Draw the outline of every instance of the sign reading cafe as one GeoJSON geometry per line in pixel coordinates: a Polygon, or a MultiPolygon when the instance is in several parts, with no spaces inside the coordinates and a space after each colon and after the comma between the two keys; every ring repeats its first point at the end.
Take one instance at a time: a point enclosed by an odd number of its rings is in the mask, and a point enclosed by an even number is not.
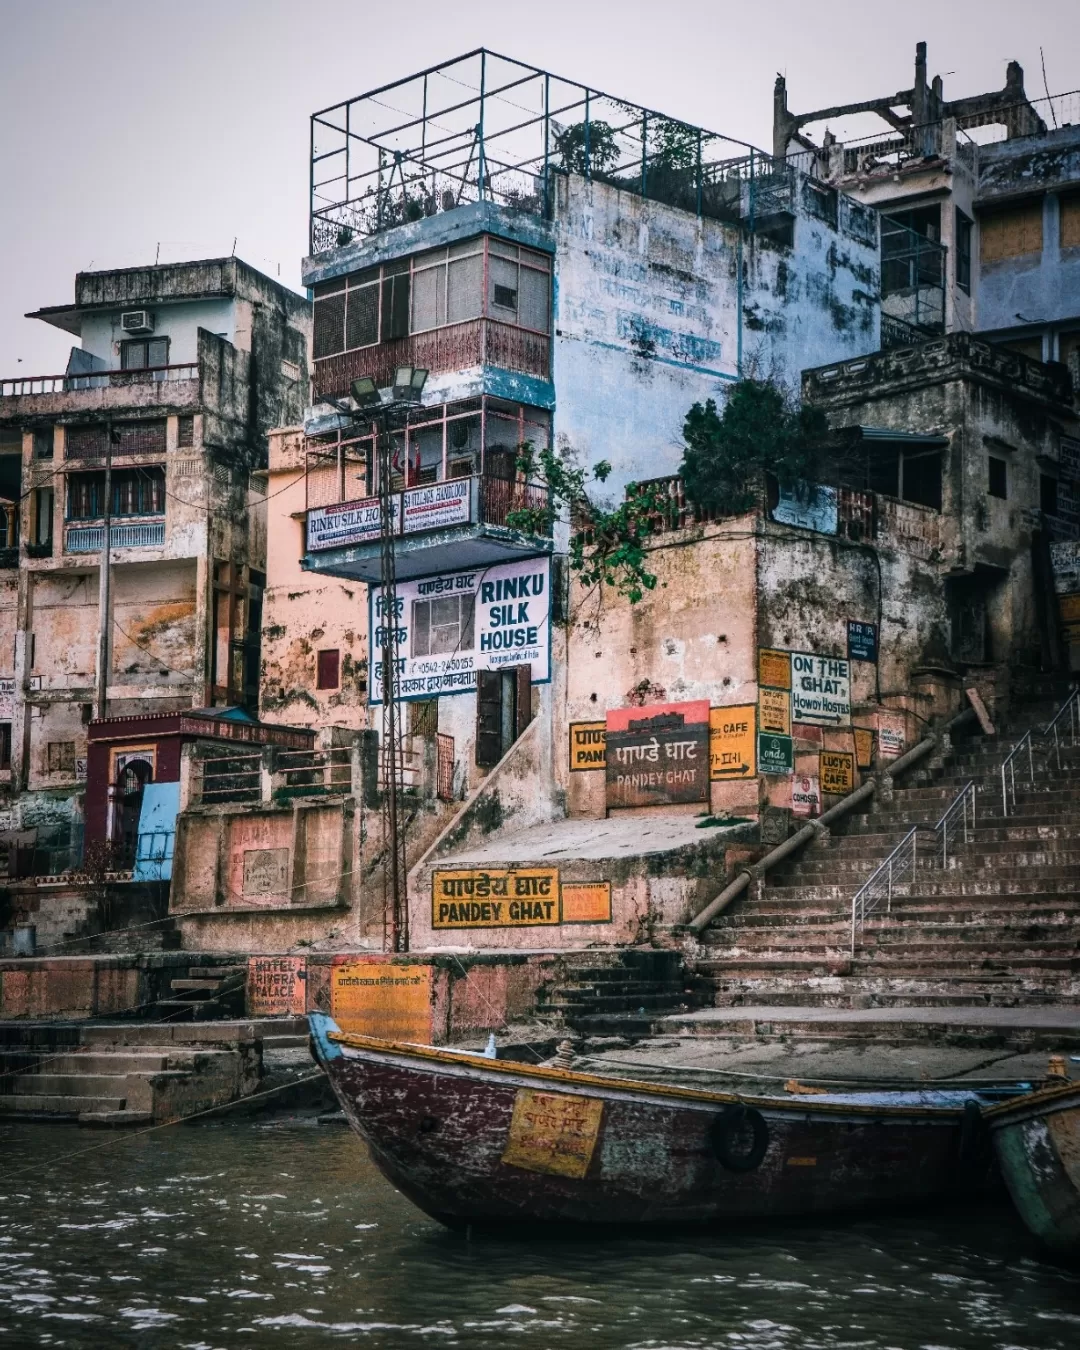
{"type": "Polygon", "coordinates": [[[397,583],[396,615],[383,615],[383,596],[377,584],[369,587],[369,628],[372,650],[370,703],[383,702],[383,674],[381,656],[387,622],[394,622],[398,647],[398,697],[405,701],[468,692],[476,687],[476,672],[531,665],[533,684],[550,680],[550,560],[542,557],[397,583]]]}

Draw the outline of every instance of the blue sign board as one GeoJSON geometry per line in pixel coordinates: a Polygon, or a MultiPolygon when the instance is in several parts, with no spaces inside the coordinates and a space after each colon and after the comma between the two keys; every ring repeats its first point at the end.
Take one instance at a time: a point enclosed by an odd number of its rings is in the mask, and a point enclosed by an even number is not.
{"type": "Polygon", "coordinates": [[[848,660],[853,660],[876,663],[878,656],[877,625],[873,624],[848,620],[848,660]]]}

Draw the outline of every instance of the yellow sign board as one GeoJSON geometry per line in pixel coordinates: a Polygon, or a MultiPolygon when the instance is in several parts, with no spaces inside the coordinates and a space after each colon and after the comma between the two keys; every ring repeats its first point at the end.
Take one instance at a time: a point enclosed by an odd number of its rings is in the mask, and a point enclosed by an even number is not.
{"type": "Polygon", "coordinates": [[[501,1160],[505,1164],[529,1171],[578,1179],[585,1177],[594,1152],[603,1116],[603,1101],[569,1094],[519,1089],[516,1095],[506,1147],[501,1160]]]}
{"type": "Polygon", "coordinates": [[[562,923],[606,923],[612,921],[611,881],[594,882],[564,882],[561,887],[562,923]]]}
{"type": "Polygon", "coordinates": [[[791,655],[789,651],[761,648],[758,653],[758,685],[781,689],[791,690],[791,655]]]}
{"type": "Polygon", "coordinates": [[[759,731],[763,734],[791,735],[791,696],[789,691],[759,686],[758,716],[759,720],[759,731]]]}
{"type": "Polygon", "coordinates": [[[390,1040],[427,1044],[432,1040],[431,967],[426,965],[405,965],[383,960],[352,960],[345,958],[331,966],[331,1015],[343,1030],[390,1040]]]}
{"type": "Polygon", "coordinates": [[[862,728],[854,728],[853,733],[857,768],[862,769],[872,768],[874,733],[872,729],[862,728]]]}
{"type": "Polygon", "coordinates": [[[823,793],[846,794],[854,790],[855,784],[855,758],[854,753],[822,750],[819,757],[820,769],[820,788],[823,793]]]}
{"type": "Polygon", "coordinates": [[[709,715],[710,777],[712,781],[754,777],[756,770],[755,748],[756,712],[755,704],[711,709],[709,715]]]}
{"type": "Polygon", "coordinates": [[[604,770],[606,766],[606,721],[570,723],[570,771],[604,770]]]}
{"type": "Polygon", "coordinates": [[[547,867],[522,867],[506,869],[479,869],[435,870],[432,877],[432,926],[436,929],[445,929],[555,925],[560,924],[560,882],[558,869],[547,867]]]}

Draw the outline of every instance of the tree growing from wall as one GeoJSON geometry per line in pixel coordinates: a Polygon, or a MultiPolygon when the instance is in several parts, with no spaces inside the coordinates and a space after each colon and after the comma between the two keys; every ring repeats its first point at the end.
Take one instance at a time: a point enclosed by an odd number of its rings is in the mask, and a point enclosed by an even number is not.
{"type": "Polygon", "coordinates": [[[529,534],[549,535],[555,519],[565,512],[569,519],[571,532],[568,553],[569,569],[585,589],[608,586],[635,605],[657,585],[657,578],[647,568],[647,539],[659,528],[667,499],[651,485],[629,484],[623,501],[611,510],[600,505],[593,496],[594,484],[603,484],[611,474],[610,462],[600,461],[589,471],[574,462],[574,458],[546,448],[537,453],[530,442],[518,446],[517,467],[527,480],[543,482],[549,492],[547,506],[517,508],[507,514],[507,525],[529,534]]]}
{"type": "Polygon", "coordinates": [[[563,166],[568,172],[585,173],[587,168],[592,173],[604,174],[619,162],[620,154],[615,131],[607,122],[600,120],[591,120],[569,126],[555,136],[555,147],[562,160],[563,166]]]}
{"type": "Polygon", "coordinates": [[[818,448],[828,429],[822,410],[799,405],[793,395],[772,380],[743,379],[732,388],[720,412],[714,400],[692,405],[682,429],[685,445],[680,471],[687,498],[697,506],[722,514],[740,514],[754,505],[764,471],[773,474],[783,489],[798,490],[800,485],[814,478],[818,460],[818,448]]]}

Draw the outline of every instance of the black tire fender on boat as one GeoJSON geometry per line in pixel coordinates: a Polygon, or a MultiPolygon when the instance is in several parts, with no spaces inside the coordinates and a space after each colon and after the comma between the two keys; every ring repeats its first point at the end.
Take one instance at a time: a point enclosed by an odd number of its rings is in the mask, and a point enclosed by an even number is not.
{"type": "Polygon", "coordinates": [[[721,1164],[730,1171],[743,1173],[752,1171],[759,1167],[769,1146],[770,1138],[768,1126],[762,1114],[756,1109],[740,1104],[732,1104],[724,1109],[709,1128],[709,1142],[714,1154],[721,1164]],[[751,1132],[752,1142],[748,1150],[740,1146],[745,1140],[747,1128],[751,1132]]]}

